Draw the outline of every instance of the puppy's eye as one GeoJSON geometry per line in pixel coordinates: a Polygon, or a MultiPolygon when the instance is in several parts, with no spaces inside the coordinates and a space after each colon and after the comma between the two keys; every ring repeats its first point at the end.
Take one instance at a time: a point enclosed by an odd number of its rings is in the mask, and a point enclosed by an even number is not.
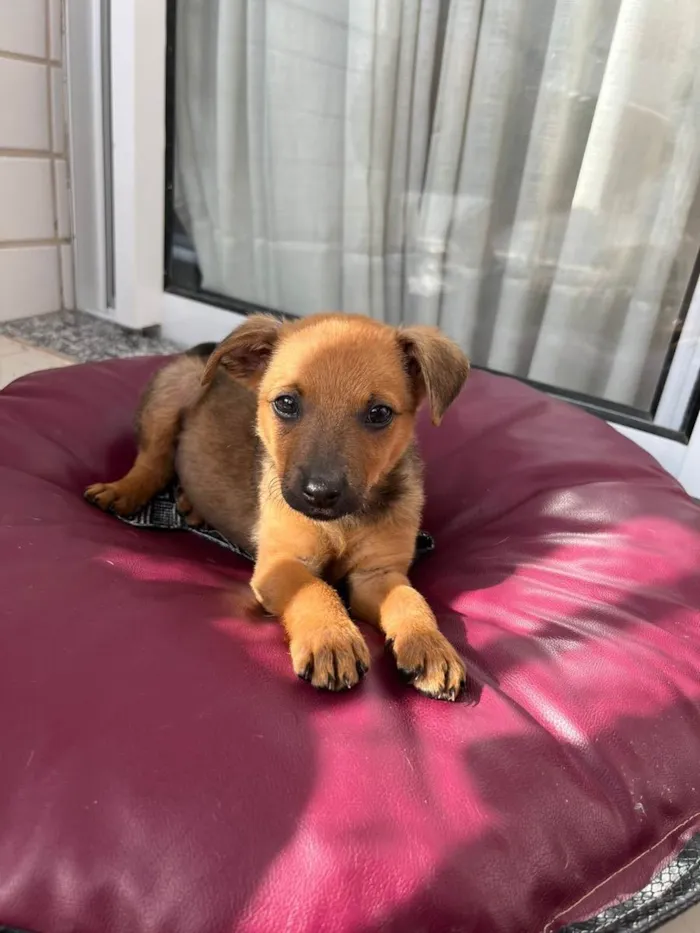
{"type": "Polygon", "coordinates": [[[394,413],[389,406],[379,404],[371,407],[366,414],[365,424],[373,428],[380,428],[388,426],[392,421],[394,413]]]}
{"type": "Polygon", "coordinates": [[[272,406],[277,415],[284,420],[293,420],[299,417],[300,411],[300,405],[299,401],[294,395],[284,394],[279,396],[272,402],[272,406]]]}

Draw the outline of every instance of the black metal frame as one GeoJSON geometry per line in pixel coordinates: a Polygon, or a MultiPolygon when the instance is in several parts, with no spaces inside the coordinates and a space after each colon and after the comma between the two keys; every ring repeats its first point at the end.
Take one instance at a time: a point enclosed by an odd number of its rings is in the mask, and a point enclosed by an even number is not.
{"type": "MultiPolygon", "coordinates": [[[[699,372],[680,430],[672,430],[656,425],[653,421],[687,315],[696,286],[700,287],[700,253],[696,260],[679,312],[677,328],[667,350],[658,385],[649,412],[533,380],[502,373],[544,391],[548,394],[572,403],[605,420],[682,443],[687,444],[700,412],[700,376],[699,372]]],[[[174,206],[175,110],[175,61],[177,10],[178,0],[167,0],[166,83],[165,209],[164,273],[164,288],[167,292],[243,315],[264,311],[290,318],[295,316],[284,311],[255,304],[177,282],[177,267],[173,262],[173,244],[176,226],[174,206]]]]}

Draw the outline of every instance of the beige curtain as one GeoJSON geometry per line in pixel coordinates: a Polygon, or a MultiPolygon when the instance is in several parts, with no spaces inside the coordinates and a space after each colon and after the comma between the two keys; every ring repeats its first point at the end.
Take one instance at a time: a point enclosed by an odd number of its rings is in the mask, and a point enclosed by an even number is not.
{"type": "Polygon", "coordinates": [[[642,408],[648,406],[658,383],[668,342],[699,245],[697,202],[700,176],[700,6],[698,0],[247,0],[180,0],[178,7],[176,123],[176,205],[194,241],[206,288],[301,315],[327,307],[367,313],[390,322],[415,321],[438,324],[464,346],[477,364],[642,408]]]}

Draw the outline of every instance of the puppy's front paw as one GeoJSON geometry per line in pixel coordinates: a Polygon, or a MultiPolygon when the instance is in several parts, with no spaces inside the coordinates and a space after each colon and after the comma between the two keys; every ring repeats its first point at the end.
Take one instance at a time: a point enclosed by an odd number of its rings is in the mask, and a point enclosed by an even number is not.
{"type": "Polygon", "coordinates": [[[390,644],[399,670],[418,691],[429,697],[442,700],[455,701],[464,691],[466,680],[465,666],[456,651],[441,632],[437,628],[424,631],[415,632],[409,631],[396,637],[390,644]]]}
{"type": "Polygon", "coordinates": [[[349,689],[360,681],[369,668],[370,660],[369,650],[359,630],[354,626],[347,625],[342,627],[327,627],[311,629],[306,633],[296,635],[290,642],[290,651],[294,670],[299,677],[310,682],[314,687],[336,691],[349,689]]]}

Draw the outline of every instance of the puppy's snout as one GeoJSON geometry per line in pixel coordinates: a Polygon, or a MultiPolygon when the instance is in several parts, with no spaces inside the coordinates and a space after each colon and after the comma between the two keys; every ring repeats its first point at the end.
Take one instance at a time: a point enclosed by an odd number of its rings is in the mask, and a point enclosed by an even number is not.
{"type": "Polygon", "coordinates": [[[309,459],[305,464],[292,468],[282,482],[282,494],[288,505],[310,518],[319,521],[327,521],[334,520],[356,511],[360,506],[360,502],[352,487],[344,463],[331,463],[309,459]]]}
{"type": "Polygon", "coordinates": [[[312,474],[302,479],[301,490],[303,496],[307,503],[315,508],[324,509],[330,509],[338,503],[345,489],[346,481],[341,474],[312,474]]]}

